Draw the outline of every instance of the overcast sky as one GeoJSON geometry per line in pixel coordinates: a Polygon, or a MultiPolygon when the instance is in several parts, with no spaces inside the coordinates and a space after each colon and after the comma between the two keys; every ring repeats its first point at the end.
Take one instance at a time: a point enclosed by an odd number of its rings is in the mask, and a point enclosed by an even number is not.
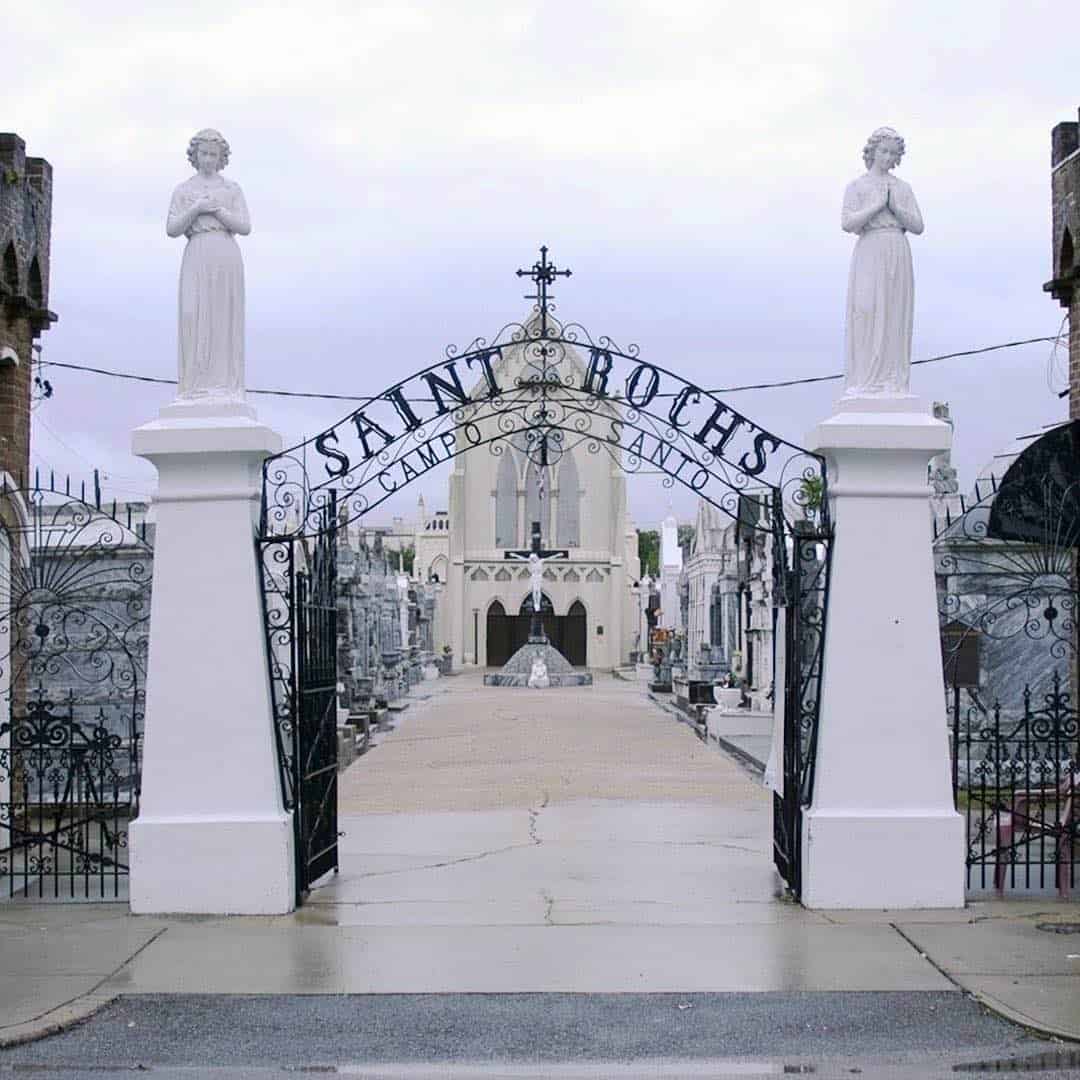
{"type": "MultiPolygon", "coordinates": [[[[861,148],[871,129],[889,123],[905,136],[908,151],[897,173],[914,187],[927,227],[915,238],[915,358],[1057,333],[1064,313],[1040,288],[1050,276],[1049,144],[1052,125],[1077,117],[1076,15],[1064,1],[746,3],[720,0],[466,0],[271,4],[185,2],[179,6],[38,1],[5,9],[2,129],[16,132],[55,168],[51,302],[61,321],[42,338],[44,359],[175,378],[176,284],[183,243],[163,233],[170,191],[187,176],[186,142],[199,127],[219,127],[233,148],[227,174],[244,188],[254,229],[242,242],[247,278],[247,385],[364,396],[527,313],[515,268],[531,264],[541,243],[575,275],[556,290],[560,313],[709,388],[840,372],[842,368],[844,293],[853,238],[838,228],[843,186],[862,171],[861,148]]],[[[1064,353],[1043,344],[915,368],[913,390],[952,405],[962,486],[1011,438],[1064,417],[1064,353]]],[[[130,432],[172,397],[168,389],[50,368],[55,395],[35,411],[34,462],[82,475],[98,464],[120,498],[152,492],[154,469],[129,454],[130,432]]],[[[830,411],[839,383],[733,394],[730,402],[758,423],[799,444],[830,411]]],[[[339,404],[255,397],[260,416],[292,443],[327,426],[348,410],[339,404]]],[[[693,518],[693,498],[647,477],[631,481],[631,507],[639,526],[654,525],[672,497],[680,518],[693,518]]],[[[430,508],[446,506],[446,475],[434,472],[381,511],[411,513],[421,489],[430,508]]]]}

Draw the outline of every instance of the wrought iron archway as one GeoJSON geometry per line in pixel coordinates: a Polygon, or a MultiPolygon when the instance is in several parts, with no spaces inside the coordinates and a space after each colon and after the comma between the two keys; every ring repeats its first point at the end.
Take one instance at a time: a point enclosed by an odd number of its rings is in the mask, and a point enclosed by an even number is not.
{"type": "MultiPolygon", "coordinates": [[[[792,610],[782,645],[790,653],[784,690],[786,749],[791,776],[777,810],[777,864],[795,892],[799,892],[798,818],[810,798],[831,534],[824,458],[766,430],[712,392],[643,357],[636,345],[621,347],[609,336],[594,337],[580,324],[559,321],[549,287],[571,272],[555,267],[543,246],[532,268],[515,271],[535,284],[531,318],[505,324],[491,339],[477,338],[462,349],[449,345],[441,359],[363,401],[336,424],[265,461],[260,537],[269,651],[286,805],[295,811],[305,756],[333,740],[331,704],[320,704],[321,718],[305,717],[305,645],[297,640],[300,567],[311,554],[325,567],[337,528],[360,518],[429,471],[481,447],[498,457],[509,445],[539,469],[554,466],[570,450],[606,455],[628,474],[647,469],[662,473],[665,488],[680,484],[737,520],[749,495],[763,510],[746,527],[771,535],[775,606],[792,610]],[[508,380],[511,365],[522,372],[508,380]]],[[[317,574],[306,587],[306,599],[330,610],[334,598],[318,594],[317,574]]],[[[300,851],[320,849],[331,838],[297,834],[300,851]]],[[[300,868],[300,896],[311,881],[300,868]]]]}

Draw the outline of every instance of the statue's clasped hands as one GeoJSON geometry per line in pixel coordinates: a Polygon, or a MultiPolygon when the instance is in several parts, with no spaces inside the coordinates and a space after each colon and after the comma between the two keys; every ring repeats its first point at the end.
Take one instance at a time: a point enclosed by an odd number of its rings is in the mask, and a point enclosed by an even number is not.
{"type": "Polygon", "coordinates": [[[876,208],[876,212],[889,208],[890,204],[892,189],[892,185],[887,178],[886,181],[879,190],[880,200],[876,208]]]}
{"type": "Polygon", "coordinates": [[[224,208],[213,195],[205,194],[196,199],[193,207],[197,213],[204,214],[219,214],[224,208]]]}

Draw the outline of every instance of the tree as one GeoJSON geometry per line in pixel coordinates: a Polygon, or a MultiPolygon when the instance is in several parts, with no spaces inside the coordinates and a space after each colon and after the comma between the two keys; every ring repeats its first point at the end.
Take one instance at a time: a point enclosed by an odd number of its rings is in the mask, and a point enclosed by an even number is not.
{"type": "Polygon", "coordinates": [[[660,533],[656,530],[638,530],[638,552],[641,565],[641,572],[643,576],[647,574],[655,578],[659,571],[660,533]]]}
{"type": "Polygon", "coordinates": [[[409,545],[401,548],[399,552],[399,569],[406,573],[411,575],[413,571],[415,556],[415,549],[413,545],[409,545]]]}

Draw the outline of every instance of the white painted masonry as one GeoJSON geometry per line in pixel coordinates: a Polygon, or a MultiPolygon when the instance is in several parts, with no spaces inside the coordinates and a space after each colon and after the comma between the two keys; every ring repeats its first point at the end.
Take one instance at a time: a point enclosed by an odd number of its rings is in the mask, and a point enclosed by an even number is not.
{"type": "Polygon", "coordinates": [[[662,521],[660,541],[660,606],[659,625],[664,629],[683,630],[679,594],[679,579],[683,569],[683,558],[678,539],[678,524],[674,515],[670,514],[662,521]]]}
{"type": "Polygon", "coordinates": [[[154,502],[157,522],[154,562],[141,809],[131,828],[131,910],[136,913],[276,914],[290,911],[294,904],[293,832],[280,795],[261,604],[261,587],[254,542],[263,459],[281,448],[280,436],[254,419],[254,411],[240,405],[224,416],[170,415],[183,410],[170,405],[158,419],[134,431],[133,451],[156,465],[160,484],[154,502]]]}
{"type": "Polygon", "coordinates": [[[827,457],[831,508],[835,526],[813,803],[803,818],[803,904],[821,909],[958,908],[964,905],[964,821],[953,809],[931,541],[927,475],[929,458],[949,448],[951,431],[912,398],[844,399],[836,414],[811,433],[809,445],[827,457]]]}

